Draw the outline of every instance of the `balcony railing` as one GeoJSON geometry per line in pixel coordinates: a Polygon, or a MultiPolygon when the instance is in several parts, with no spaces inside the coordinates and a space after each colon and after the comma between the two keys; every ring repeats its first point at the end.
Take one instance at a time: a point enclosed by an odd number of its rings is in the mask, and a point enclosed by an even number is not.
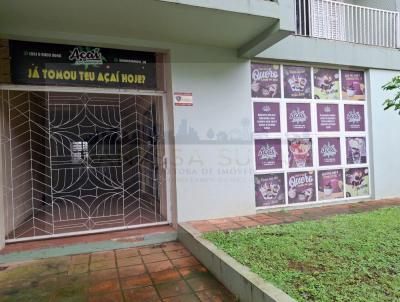
{"type": "Polygon", "coordinates": [[[355,43],[394,48],[400,48],[400,16],[399,12],[390,11],[348,4],[343,2],[327,0],[295,0],[297,26],[296,31],[297,35],[344,41],[355,43]]]}

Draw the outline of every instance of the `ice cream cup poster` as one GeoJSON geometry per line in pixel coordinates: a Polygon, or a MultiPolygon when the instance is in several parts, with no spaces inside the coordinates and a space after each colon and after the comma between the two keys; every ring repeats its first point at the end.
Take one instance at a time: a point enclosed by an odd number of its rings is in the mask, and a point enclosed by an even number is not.
{"type": "Polygon", "coordinates": [[[338,100],[340,99],[339,82],[339,70],[335,69],[319,68],[314,68],[314,99],[331,99],[338,100]]]}
{"type": "Polygon", "coordinates": [[[346,169],[345,176],[346,180],[346,197],[351,198],[349,197],[369,196],[369,170],[366,166],[365,168],[350,168],[346,169]]]}
{"type": "Polygon", "coordinates": [[[355,105],[345,104],[344,106],[345,122],[345,130],[348,131],[365,131],[365,119],[364,106],[362,105],[355,105]]]}
{"type": "Polygon", "coordinates": [[[254,118],[254,133],[278,133],[281,131],[280,122],[280,105],[281,104],[277,103],[253,102],[254,118]]]}
{"type": "Polygon", "coordinates": [[[347,100],[365,100],[365,75],[363,71],[341,70],[342,93],[342,99],[347,100]]]}
{"type": "Polygon", "coordinates": [[[287,128],[288,132],[311,132],[311,111],[309,103],[287,103],[287,128]]]}
{"type": "Polygon", "coordinates": [[[318,171],[318,200],[330,200],[335,199],[344,198],[343,169],[336,169],[334,170],[328,170],[318,171]]]}
{"type": "Polygon", "coordinates": [[[280,65],[259,63],[251,63],[251,90],[253,98],[281,98],[281,80],[280,65]]]}
{"type": "Polygon", "coordinates": [[[276,173],[274,174],[255,175],[255,190],[256,206],[259,207],[278,205],[285,204],[285,182],[283,173],[276,173]]]}
{"type": "Polygon", "coordinates": [[[284,80],[284,97],[286,98],[309,99],[311,99],[312,94],[311,93],[311,67],[295,66],[283,66],[284,80]]]}
{"type": "Polygon", "coordinates": [[[288,140],[288,156],[289,168],[298,168],[311,167],[313,166],[312,147],[312,138],[292,138],[288,140]]]}
{"type": "Polygon", "coordinates": [[[367,157],[366,138],[364,137],[347,137],[346,140],[346,154],[347,164],[363,164],[367,163],[367,157]]]}
{"type": "Polygon", "coordinates": [[[256,139],[255,142],[255,150],[256,166],[256,170],[277,169],[282,168],[282,158],[281,139],[256,139]]]}
{"type": "Polygon", "coordinates": [[[341,165],[341,154],[340,139],[339,137],[335,137],[333,138],[320,138],[318,139],[319,161],[319,165],[322,166],[326,166],[341,165]]]}
{"type": "Polygon", "coordinates": [[[314,171],[308,171],[304,172],[296,172],[288,173],[287,179],[288,187],[288,198],[289,204],[311,202],[316,200],[315,183],[315,175],[314,171]]]}
{"type": "Polygon", "coordinates": [[[339,108],[337,104],[317,104],[317,121],[318,131],[321,132],[336,132],[340,131],[339,114],[339,108]]]}

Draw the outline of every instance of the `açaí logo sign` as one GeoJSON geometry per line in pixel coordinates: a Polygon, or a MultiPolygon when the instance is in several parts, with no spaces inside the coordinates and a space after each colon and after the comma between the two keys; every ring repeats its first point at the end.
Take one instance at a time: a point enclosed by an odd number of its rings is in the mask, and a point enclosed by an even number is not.
{"type": "Polygon", "coordinates": [[[279,76],[279,70],[273,70],[272,68],[264,69],[259,69],[257,68],[253,70],[252,75],[252,79],[255,81],[265,80],[272,79],[277,79],[279,76]]]}
{"type": "Polygon", "coordinates": [[[360,112],[354,109],[350,111],[349,111],[346,116],[347,121],[352,124],[357,124],[361,122],[361,116],[360,112]]]}
{"type": "Polygon", "coordinates": [[[70,61],[74,61],[75,65],[99,65],[103,64],[103,58],[99,48],[96,48],[88,50],[84,50],[79,48],[80,47],[75,47],[70,53],[69,59],[70,61]]]}
{"type": "Polygon", "coordinates": [[[262,107],[262,111],[267,113],[268,112],[272,111],[271,110],[270,106],[266,105],[262,107]]]}
{"type": "Polygon", "coordinates": [[[271,160],[276,159],[276,158],[278,154],[274,146],[271,146],[267,144],[267,145],[261,147],[258,153],[258,157],[262,160],[271,160]]]}
{"type": "Polygon", "coordinates": [[[289,177],[289,184],[290,188],[294,188],[305,185],[313,184],[314,181],[313,176],[313,175],[306,173],[303,174],[289,177]]]}
{"type": "Polygon", "coordinates": [[[297,108],[291,112],[289,116],[289,120],[293,123],[299,124],[300,123],[305,123],[307,120],[307,115],[304,110],[300,110],[300,108],[297,108]]]}
{"type": "Polygon", "coordinates": [[[334,158],[336,156],[337,152],[335,145],[328,142],[328,143],[323,145],[320,152],[324,158],[334,158]]]}

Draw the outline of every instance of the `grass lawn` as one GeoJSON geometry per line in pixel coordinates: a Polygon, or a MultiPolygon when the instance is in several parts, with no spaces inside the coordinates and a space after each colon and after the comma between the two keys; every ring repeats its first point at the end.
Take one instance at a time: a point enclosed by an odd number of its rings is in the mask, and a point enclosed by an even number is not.
{"type": "Polygon", "coordinates": [[[342,215],[317,221],[308,221],[282,225],[277,225],[246,229],[227,233],[221,232],[206,233],[204,237],[212,242],[238,261],[266,280],[272,283],[299,301],[349,301],[353,302],[364,301],[372,302],[395,301],[400,301],[400,208],[387,208],[371,212],[349,215],[342,215]]]}

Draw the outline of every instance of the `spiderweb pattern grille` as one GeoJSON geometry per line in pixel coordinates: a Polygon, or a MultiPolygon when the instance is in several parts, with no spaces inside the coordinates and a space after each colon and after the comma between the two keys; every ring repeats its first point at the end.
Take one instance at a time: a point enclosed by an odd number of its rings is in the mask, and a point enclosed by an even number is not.
{"type": "Polygon", "coordinates": [[[2,162],[5,170],[10,172],[4,184],[3,193],[8,201],[6,208],[8,239],[87,231],[166,221],[165,214],[161,207],[162,188],[164,184],[158,166],[160,159],[160,144],[162,140],[162,125],[159,121],[161,97],[101,94],[14,92],[1,92],[1,104],[2,114],[7,111],[9,118],[1,126],[1,145],[4,155],[2,162]]]}

